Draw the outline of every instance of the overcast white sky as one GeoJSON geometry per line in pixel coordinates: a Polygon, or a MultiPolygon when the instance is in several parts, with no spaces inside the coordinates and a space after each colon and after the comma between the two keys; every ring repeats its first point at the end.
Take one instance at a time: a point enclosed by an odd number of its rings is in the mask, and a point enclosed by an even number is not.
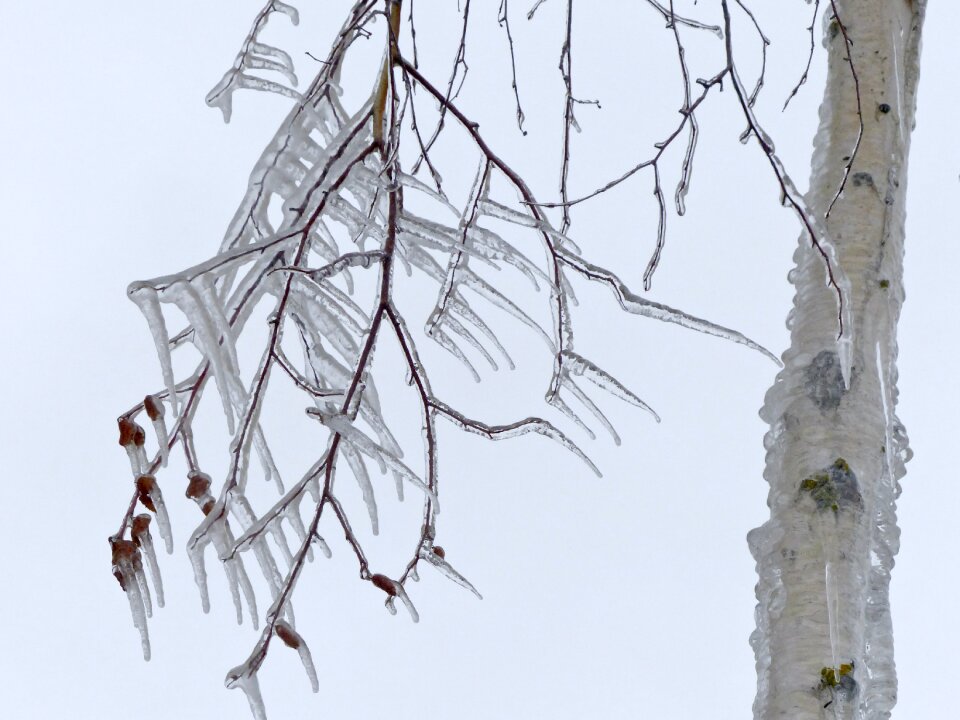
{"type": "MultiPolygon", "coordinates": [[[[0,0],[0,62],[6,73],[0,124],[0,210],[3,216],[0,310],[4,332],[0,413],[4,478],[0,486],[0,634],[0,708],[11,718],[246,718],[246,700],[221,685],[225,672],[245,658],[257,635],[236,624],[222,573],[209,558],[213,611],[204,617],[183,546],[198,517],[184,490],[182,462],[160,476],[173,517],[176,553],[161,557],[168,603],[150,622],[154,659],[144,664],[125,598],[111,575],[107,536],[115,531],[130,493],[129,464],[116,442],[115,416],[162,385],[145,322],[124,295],[128,282],[176,271],[212,254],[240,197],[250,168],[287,107],[281,98],[239,94],[230,126],[202,98],[231,62],[260,0],[141,3],[0,0]]],[[[312,648],[322,687],[314,697],[294,653],[277,646],[260,675],[270,720],[398,718],[747,718],[756,685],[751,648],[755,574],[744,535],[766,518],[760,404],[776,369],[767,359],[738,346],[618,314],[607,294],[579,287],[578,348],[627,383],[664,416],[661,425],[631,408],[605,402],[625,441],[618,449],[606,437],[582,445],[605,473],[600,480],[541,437],[489,445],[444,428],[441,461],[444,495],[438,542],[485,596],[482,602],[426,569],[411,592],[422,622],[385,613],[380,595],[361,582],[340,537],[329,533],[335,559],[314,563],[297,586],[298,627],[312,648]]],[[[958,252],[957,34],[960,10],[943,1],[931,3],[909,184],[907,299],[901,325],[901,409],[914,449],[899,507],[903,541],[892,585],[901,718],[935,717],[954,702],[949,679],[960,629],[956,605],[956,448],[958,252]]],[[[741,125],[729,93],[713,99],[700,116],[704,132],[685,219],[670,219],[667,251],[650,297],[738,329],[779,354],[788,339],[783,323],[792,295],[785,278],[798,233],[755,146],[736,143],[741,125]]],[[[578,110],[584,133],[574,143],[573,193],[585,191],[648,155],[653,142],[674,122],[679,96],[671,39],[654,13],[625,2],[610,2],[605,16],[579,2],[574,47],[576,92],[603,105],[578,110]]],[[[561,3],[553,0],[528,24],[523,3],[511,5],[529,136],[516,133],[496,2],[474,2],[465,108],[547,200],[555,196],[562,89],[555,68],[561,41],[561,3]]],[[[809,5],[782,1],[760,15],[773,39],[767,95],[758,108],[798,183],[805,186],[823,63],[785,116],[778,109],[804,64],[809,5]]],[[[612,264],[636,287],[653,244],[655,215],[649,176],[642,176],[574,215],[573,234],[588,255],[612,264]]],[[[436,385],[491,421],[542,410],[549,360],[537,342],[503,325],[519,370],[487,375],[480,387],[438,353],[436,385]]],[[[301,50],[323,56],[343,3],[300,2],[304,27],[291,32],[274,20],[306,79],[315,65],[301,50]]],[[[449,57],[459,27],[449,4],[419,0],[420,36],[425,56],[449,57]]],[[[383,481],[380,507],[398,527],[376,546],[384,558],[411,545],[410,509],[397,510],[383,481]]],[[[703,76],[717,69],[717,42],[690,51],[703,76]]],[[[379,382],[388,404],[405,405],[400,381],[391,391],[387,348],[379,382]]],[[[451,183],[474,168],[465,146],[452,145],[451,183]]],[[[757,55],[755,38],[741,32],[745,73],[757,55]]],[[[416,459],[419,429],[413,419],[402,433],[416,459]]],[[[201,445],[201,455],[215,468],[224,450],[201,445]]],[[[447,79],[447,62],[431,66],[439,83],[447,79]]],[[[700,3],[698,13],[717,18],[715,3],[700,3]]]]}

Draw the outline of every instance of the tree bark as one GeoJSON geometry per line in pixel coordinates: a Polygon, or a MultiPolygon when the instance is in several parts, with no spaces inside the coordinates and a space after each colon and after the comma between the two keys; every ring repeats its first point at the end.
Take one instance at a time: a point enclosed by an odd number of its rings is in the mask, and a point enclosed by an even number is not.
{"type": "Polygon", "coordinates": [[[838,0],[827,4],[824,41],[829,54],[827,83],[815,140],[808,206],[826,222],[827,233],[836,248],[839,267],[849,280],[847,327],[838,343],[838,300],[826,281],[825,264],[806,236],[801,237],[790,278],[797,290],[787,324],[792,336],[782,370],[767,395],[761,415],[771,426],[765,440],[770,519],[747,537],[758,570],[756,629],[751,638],[757,661],[758,692],[754,707],[755,719],[888,718],[897,698],[888,595],[889,578],[899,543],[895,503],[910,452],[904,428],[896,417],[896,326],[903,298],[902,274],[907,156],[914,117],[921,30],[926,0],[838,0]]]}

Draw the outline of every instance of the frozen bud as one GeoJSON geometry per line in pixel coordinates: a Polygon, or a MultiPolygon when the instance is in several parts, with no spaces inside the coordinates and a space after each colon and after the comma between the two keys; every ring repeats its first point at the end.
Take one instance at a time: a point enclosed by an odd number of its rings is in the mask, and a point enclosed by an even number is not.
{"type": "Polygon", "coordinates": [[[121,417],[118,419],[119,435],[119,443],[123,448],[133,444],[137,426],[133,421],[126,417],[121,417]]]}
{"type": "Polygon", "coordinates": [[[204,515],[209,515],[215,505],[215,501],[211,498],[203,503],[201,509],[204,515]]]}
{"type": "Polygon", "coordinates": [[[143,427],[135,423],[135,431],[133,439],[134,444],[138,447],[143,447],[145,444],[146,435],[143,427]]]}
{"type": "Polygon", "coordinates": [[[160,607],[164,607],[164,597],[162,579],[151,534],[149,530],[152,518],[147,514],[139,514],[131,520],[131,536],[134,542],[139,548],[153,581],[157,602],[160,607]]]}
{"type": "Polygon", "coordinates": [[[370,579],[374,586],[380,589],[392,597],[398,594],[396,582],[384,575],[378,573],[372,575],[370,579]]]}
{"type": "Polygon", "coordinates": [[[119,539],[111,540],[112,562],[112,571],[123,590],[127,591],[127,569],[132,567],[134,560],[138,554],[137,546],[131,541],[119,539]]]}
{"type": "Polygon", "coordinates": [[[310,681],[313,692],[319,692],[319,683],[316,671],[310,651],[303,639],[292,626],[280,619],[276,624],[274,629],[277,636],[289,647],[297,650],[305,670],[310,681]]]}
{"type": "Polygon", "coordinates": [[[150,420],[156,434],[162,464],[165,468],[169,459],[169,447],[170,441],[164,417],[164,407],[161,401],[152,395],[148,395],[144,398],[143,405],[145,410],[150,420]]]}
{"type": "Polygon", "coordinates": [[[211,485],[211,479],[207,474],[195,471],[188,474],[188,487],[186,491],[186,497],[196,500],[203,497],[207,492],[211,485]]]}
{"type": "Polygon", "coordinates": [[[301,643],[299,636],[287,623],[280,621],[275,625],[275,633],[289,648],[297,649],[300,647],[301,643]]]}
{"type": "Polygon", "coordinates": [[[164,415],[164,408],[162,403],[153,395],[147,395],[144,399],[144,407],[148,416],[151,421],[155,421],[162,418],[164,415]]]}
{"type": "Polygon", "coordinates": [[[154,476],[146,474],[140,474],[136,480],[136,486],[139,501],[148,509],[155,513],[157,521],[157,527],[160,535],[163,539],[168,553],[173,553],[172,534],[169,519],[161,491],[154,476]]]}
{"type": "Polygon", "coordinates": [[[141,545],[141,537],[149,534],[149,526],[152,518],[146,514],[139,514],[133,518],[131,525],[131,533],[133,540],[138,546],[141,545]]]}
{"type": "Polygon", "coordinates": [[[158,490],[155,478],[150,475],[140,475],[136,481],[136,487],[139,494],[139,500],[145,507],[156,513],[156,507],[151,496],[156,494],[158,490]]]}
{"type": "Polygon", "coordinates": [[[440,546],[433,546],[433,553],[442,559],[446,558],[445,557],[445,553],[444,549],[440,546]]]}

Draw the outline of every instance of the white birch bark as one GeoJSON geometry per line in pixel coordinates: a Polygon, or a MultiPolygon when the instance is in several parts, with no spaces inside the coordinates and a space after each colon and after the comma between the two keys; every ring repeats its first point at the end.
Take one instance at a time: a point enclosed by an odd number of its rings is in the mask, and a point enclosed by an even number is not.
{"type": "Polygon", "coordinates": [[[858,79],[863,126],[862,141],[842,194],[828,215],[827,232],[837,247],[839,264],[850,280],[851,373],[846,387],[838,353],[837,297],[826,283],[825,265],[802,236],[790,278],[797,288],[788,322],[792,345],[783,357],[785,366],[768,393],[761,415],[771,425],[765,440],[771,518],[747,537],[759,571],[757,628],[750,639],[756,654],[759,687],[753,713],[756,720],[833,718],[886,719],[897,699],[888,595],[889,578],[900,539],[894,507],[909,451],[905,431],[896,417],[896,326],[903,298],[902,275],[907,157],[914,115],[924,0],[837,0],[825,18],[825,42],[829,55],[828,78],[814,148],[809,204],[822,218],[843,181],[844,169],[858,136],[857,95],[843,30],[833,18],[836,10],[849,38],[849,54],[858,79]]]}

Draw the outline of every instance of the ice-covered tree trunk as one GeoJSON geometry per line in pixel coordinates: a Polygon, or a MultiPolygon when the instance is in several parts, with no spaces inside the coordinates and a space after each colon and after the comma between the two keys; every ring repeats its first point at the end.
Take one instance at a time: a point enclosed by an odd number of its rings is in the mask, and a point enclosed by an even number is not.
{"type": "Polygon", "coordinates": [[[814,150],[809,201],[812,212],[826,218],[827,233],[837,249],[839,265],[850,281],[848,323],[839,345],[837,296],[827,284],[824,263],[803,236],[790,278],[797,290],[790,317],[791,347],[783,356],[785,365],[767,396],[762,414],[771,427],[765,439],[771,518],[748,537],[759,570],[757,628],[751,640],[757,657],[758,693],[754,708],[755,719],[888,718],[897,697],[888,593],[889,578],[899,540],[894,506],[908,453],[906,433],[896,417],[896,326],[903,298],[902,275],[907,157],[914,116],[921,27],[925,2],[918,0],[838,0],[828,5],[824,39],[829,53],[828,78],[814,150]],[[862,136],[851,166],[850,159],[862,129],[862,136]]]}

